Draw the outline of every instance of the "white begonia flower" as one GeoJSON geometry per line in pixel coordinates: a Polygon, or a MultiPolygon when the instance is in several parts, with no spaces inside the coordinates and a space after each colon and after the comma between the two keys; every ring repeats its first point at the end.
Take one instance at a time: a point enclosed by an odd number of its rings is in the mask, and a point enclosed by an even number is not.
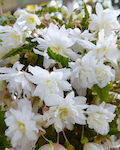
{"type": "Polygon", "coordinates": [[[36,29],[36,25],[40,25],[40,23],[41,23],[39,18],[36,14],[28,13],[28,12],[24,10],[25,11],[19,11],[15,13],[15,15],[19,16],[16,21],[15,25],[14,26],[18,28],[22,31],[31,31],[35,29],[36,29]]]}
{"type": "Polygon", "coordinates": [[[23,99],[16,102],[18,102],[18,105],[17,109],[10,108],[8,112],[5,113],[6,117],[5,122],[8,127],[9,128],[5,131],[5,135],[11,140],[12,147],[18,149],[23,150],[31,148],[33,145],[34,147],[34,142],[36,142],[37,141],[39,129],[43,131],[44,131],[37,123],[41,120],[41,116],[39,115],[35,115],[32,111],[32,107],[30,101],[27,100],[27,99],[23,99]]]}
{"type": "Polygon", "coordinates": [[[42,51],[40,51],[34,50],[35,53],[39,54],[44,56],[44,66],[45,68],[49,67],[49,65],[54,62],[53,59],[51,63],[51,59],[48,65],[47,62],[48,60],[49,62],[49,58],[47,52],[47,48],[50,47],[55,53],[60,54],[66,57],[68,57],[73,60],[76,60],[78,57],[78,55],[69,48],[74,44],[74,43],[70,37],[69,39],[69,33],[67,29],[65,29],[65,26],[62,26],[60,29],[56,24],[55,26],[52,22],[47,29],[45,28],[44,30],[42,29],[43,34],[42,35],[43,38],[35,38],[34,41],[37,41],[39,44],[37,48],[40,50],[44,50],[42,51]]]}
{"type": "Polygon", "coordinates": [[[113,121],[116,115],[114,114],[116,107],[116,106],[109,104],[105,104],[105,102],[104,102],[98,106],[94,105],[90,105],[87,110],[86,113],[88,114],[87,121],[89,128],[93,129],[98,133],[102,135],[106,135],[109,131],[109,123],[112,122],[112,119],[113,121]]]}
{"type": "Polygon", "coordinates": [[[102,145],[94,143],[88,143],[84,145],[83,150],[105,150],[102,145]]]}
{"type": "Polygon", "coordinates": [[[105,31],[105,34],[110,35],[113,30],[120,27],[120,25],[117,19],[117,18],[120,14],[120,11],[115,10],[111,9],[108,8],[108,9],[103,10],[103,8],[101,4],[99,3],[97,3],[96,6],[96,14],[93,14],[89,17],[91,17],[91,21],[89,25],[89,29],[92,31],[98,32],[102,29],[106,30],[105,31]]]}
{"type": "Polygon", "coordinates": [[[111,67],[104,65],[101,61],[100,64],[99,62],[97,66],[96,64],[94,71],[95,71],[96,80],[97,82],[96,83],[100,88],[104,88],[107,84],[109,84],[110,81],[114,81],[115,79],[115,72],[112,68],[111,70],[111,67]]]}
{"type": "Polygon", "coordinates": [[[17,18],[19,18],[20,15],[26,13],[26,11],[27,10],[18,8],[14,13],[14,16],[17,18]]]}
{"type": "MultiPolygon", "coordinates": [[[[68,74],[70,73],[69,69],[68,68],[68,73],[64,74],[62,70],[56,71],[52,71],[51,73],[46,70],[41,68],[37,66],[34,67],[30,66],[28,68],[29,72],[33,73],[32,74],[27,76],[31,82],[37,85],[37,86],[33,94],[35,96],[39,96],[42,100],[46,101],[45,102],[47,106],[46,98],[49,97],[50,94],[57,94],[61,96],[64,96],[64,91],[69,91],[73,88],[71,88],[71,84],[67,81],[66,81],[69,76],[68,74]]],[[[67,72],[67,69],[66,70],[67,72]]]]}
{"type": "Polygon", "coordinates": [[[73,86],[78,92],[80,88],[86,89],[84,88],[90,88],[90,89],[96,84],[100,87],[102,88],[106,86],[110,81],[114,81],[115,77],[115,71],[108,66],[104,65],[102,61],[99,62],[95,57],[90,54],[92,53],[89,53],[85,55],[81,60],[79,59],[74,63],[70,63],[70,67],[72,68],[71,79],[72,86],[73,86]]]}
{"type": "Polygon", "coordinates": [[[15,48],[17,48],[23,45],[24,43],[24,37],[25,37],[24,33],[17,29],[17,28],[9,26],[0,26],[0,58],[1,58],[7,53],[11,50],[15,48]]]}
{"type": "Polygon", "coordinates": [[[90,41],[95,41],[96,39],[94,34],[92,33],[88,33],[90,32],[88,30],[83,31],[85,32],[80,32],[82,31],[78,28],[74,28],[76,29],[68,29],[69,33],[69,37],[74,41],[74,45],[72,46],[74,50],[75,51],[79,52],[79,50],[80,52],[82,48],[83,49],[91,50],[96,46],[90,41]],[[76,47],[77,43],[79,46],[80,47],[76,48],[73,47],[76,47]]]}
{"type": "Polygon", "coordinates": [[[104,59],[109,60],[112,64],[112,62],[116,64],[117,64],[118,57],[119,59],[120,57],[120,51],[118,50],[116,42],[117,42],[117,36],[116,36],[113,34],[109,35],[111,36],[106,37],[105,35],[105,31],[103,30],[101,30],[98,34],[98,39],[96,47],[95,46],[93,51],[90,52],[92,53],[96,56],[98,60],[100,60],[104,58],[104,59]]]}
{"type": "Polygon", "coordinates": [[[89,106],[87,105],[86,104],[86,99],[85,97],[77,96],[79,97],[74,97],[74,92],[70,92],[66,97],[67,98],[63,98],[57,95],[52,95],[48,97],[48,101],[49,101],[53,102],[50,104],[51,106],[48,111],[45,112],[43,116],[43,119],[47,121],[46,127],[47,126],[54,124],[54,126],[57,132],[60,132],[64,130],[64,128],[71,130],[73,129],[73,126],[76,122],[76,124],[85,125],[86,123],[86,117],[84,113],[85,113],[84,109],[85,109],[89,106]]]}
{"type": "Polygon", "coordinates": [[[27,78],[27,73],[23,71],[21,71],[24,66],[25,65],[23,65],[18,62],[16,62],[13,66],[12,68],[2,67],[0,69],[0,80],[7,80],[5,81],[9,83],[8,84],[7,87],[9,91],[12,95],[13,99],[15,94],[16,96],[16,93],[18,98],[21,97],[22,93],[24,95],[22,96],[27,96],[28,98],[32,96],[33,90],[34,92],[35,87],[27,78]]]}

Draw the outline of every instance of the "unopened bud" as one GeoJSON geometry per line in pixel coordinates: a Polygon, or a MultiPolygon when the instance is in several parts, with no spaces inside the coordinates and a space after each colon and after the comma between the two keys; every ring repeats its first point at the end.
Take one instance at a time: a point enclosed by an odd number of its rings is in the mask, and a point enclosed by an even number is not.
{"type": "Polygon", "coordinates": [[[68,8],[65,6],[63,6],[61,10],[63,17],[65,17],[65,19],[68,15],[68,8]]]}

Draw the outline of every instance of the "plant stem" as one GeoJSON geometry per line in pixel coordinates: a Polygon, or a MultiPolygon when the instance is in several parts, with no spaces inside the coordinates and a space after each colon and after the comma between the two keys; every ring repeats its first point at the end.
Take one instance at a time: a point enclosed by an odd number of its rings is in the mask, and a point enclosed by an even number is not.
{"type": "Polygon", "coordinates": [[[107,139],[105,140],[108,148],[108,150],[110,150],[110,144],[109,144],[107,139]]]}
{"type": "Polygon", "coordinates": [[[64,131],[62,131],[64,137],[67,142],[68,140],[64,131]]]}

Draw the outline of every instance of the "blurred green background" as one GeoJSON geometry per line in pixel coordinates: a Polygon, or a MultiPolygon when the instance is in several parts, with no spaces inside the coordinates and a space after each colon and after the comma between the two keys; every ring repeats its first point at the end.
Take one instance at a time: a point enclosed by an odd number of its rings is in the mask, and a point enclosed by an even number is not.
{"type": "Polygon", "coordinates": [[[6,11],[11,10],[21,7],[19,8],[23,7],[28,4],[36,4],[51,1],[49,0],[0,0],[0,4],[1,4],[5,12],[6,11]]]}
{"type": "MultiPolygon", "coordinates": [[[[46,2],[49,2],[51,0],[0,0],[0,4],[4,3],[4,7],[3,5],[4,11],[12,10],[15,9],[19,7],[23,7],[28,4],[34,4],[46,2]]],[[[115,8],[120,8],[120,0],[112,0],[112,3],[115,8]]],[[[70,1],[74,1],[72,0],[63,0],[66,1],[68,3],[70,1]]],[[[75,0],[77,1],[79,0],[75,0]]]]}

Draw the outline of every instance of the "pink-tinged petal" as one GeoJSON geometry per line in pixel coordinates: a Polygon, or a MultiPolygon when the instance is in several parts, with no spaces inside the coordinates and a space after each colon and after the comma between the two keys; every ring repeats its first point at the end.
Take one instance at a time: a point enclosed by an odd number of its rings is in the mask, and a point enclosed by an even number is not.
{"type": "MultiPolygon", "coordinates": [[[[54,150],[68,150],[66,149],[62,146],[63,145],[58,144],[53,144],[54,150]]],[[[50,144],[45,144],[47,145],[42,146],[39,150],[50,150],[50,144]]]]}

